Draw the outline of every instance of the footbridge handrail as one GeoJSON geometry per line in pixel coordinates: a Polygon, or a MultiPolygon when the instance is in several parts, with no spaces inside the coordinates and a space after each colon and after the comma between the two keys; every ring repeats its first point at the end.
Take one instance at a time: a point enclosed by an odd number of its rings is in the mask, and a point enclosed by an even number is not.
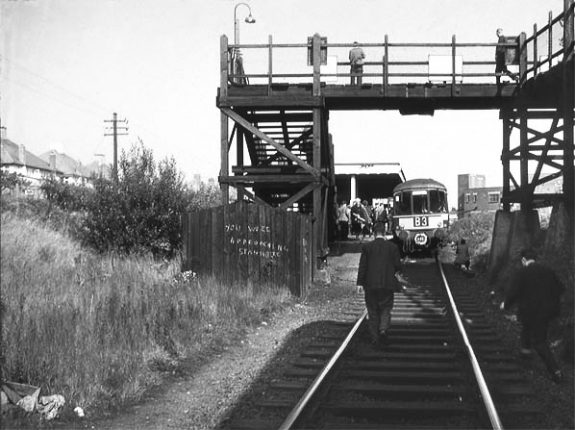
{"type": "Polygon", "coordinates": [[[564,37],[560,38],[561,42],[560,47],[554,51],[553,42],[554,28],[561,27],[561,32],[569,21],[573,27],[575,3],[571,0],[569,5],[564,11],[554,18],[552,12],[549,12],[548,23],[538,30],[537,24],[533,24],[533,34],[525,39],[525,49],[527,53],[531,53],[532,59],[529,63],[533,65],[524,71],[528,77],[537,75],[541,68],[547,64],[550,69],[554,60],[561,56],[565,56],[566,53],[573,52],[573,40],[567,42],[564,37]],[[541,36],[547,36],[543,39],[547,42],[546,51],[546,56],[541,60],[537,57],[544,52],[539,50],[538,42],[541,40],[541,36]]]}

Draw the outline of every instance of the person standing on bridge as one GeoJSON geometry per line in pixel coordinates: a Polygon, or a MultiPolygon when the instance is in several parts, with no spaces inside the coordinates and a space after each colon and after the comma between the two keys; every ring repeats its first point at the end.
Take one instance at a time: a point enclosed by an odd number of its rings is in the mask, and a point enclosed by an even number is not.
{"type": "Polygon", "coordinates": [[[401,274],[401,264],[399,251],[396,245],[384,239],[385,229],[383,223],[376,223],[374,229],[375,239],[364,244],[362,248],[358,271],[357,282],[358,289],[363,289],[368,316],[368,328],[374,345],[380,347],[388,341],[388,331],[391,321],[391,313],[394,301],[394,293],[405,289],[399,284],[407,282],[401,274]]]}
{"type": "Polygon", "coordinates": [[[516,81],[518,80],[518,76],[508,70],[506,63],[506,47],[507,39],[503,34],[503,30],[499,27],[496,32],[498,39],[495,55],[496,66],[495,71],[496,76],[497,94],[501,94],[501,75],[504,73],[516,81]]]}
{"type": "Polygon", "coordinates": [[[548,345],[548,328],[551,321],[559,316],[560,308],[560,297],[564,290],[564,287],[554,272],[549,268],[535,262],[536,254],[533,249],[525,249],[520,252],[522,266],[513,276],[505,295],[505,300],[501,304],[501,310],[508,310],[516,303],[518,308],[517,316],[522,325],[521,338],[521,355],[530,356],[532,346],[539,354],[555,382],[559,382],[562,378],[562,373],[548,345]]]}
{"type": "Polygon", "coordinates": [[[365,57],[365,54],[363,50],[359,45],[356,40],[353,44],[353,48],[349,51],[349,55],[351,79],[351,85],[361,85],[362,83],[363,66],[365,57]]]}

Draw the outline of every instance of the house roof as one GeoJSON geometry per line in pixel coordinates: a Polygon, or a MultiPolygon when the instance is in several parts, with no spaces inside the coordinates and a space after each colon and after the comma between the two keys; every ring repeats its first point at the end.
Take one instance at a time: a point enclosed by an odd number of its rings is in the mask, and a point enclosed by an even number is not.
{"type": "Polygon", "coordinates": [[[66,154],[55,151],[49,151],[40,155],[39,157],[50,165],[50,157],[52,153],[55,155],[55,164],[54,168],[58,171],[67,176],[85,176],[82,164],[78,161],[72,158],[66,154]]]}
{"type": "Polygon", "coordinates": [[[49,164],[24,148],[25,161],[20,159],[20,152],[19,145],[8,139],[2,139],[1,145],[0,162],[3,165],[24,165],[35,168],[46,170],[50,170],[49,164]]]}

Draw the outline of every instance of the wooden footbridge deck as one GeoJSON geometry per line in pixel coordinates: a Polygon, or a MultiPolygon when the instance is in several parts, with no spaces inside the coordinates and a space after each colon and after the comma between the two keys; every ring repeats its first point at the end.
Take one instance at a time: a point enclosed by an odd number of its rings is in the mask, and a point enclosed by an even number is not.
{"type": "Polygon", "coordinates": [[[464,110],[497,109],[503,122],[502,159],[504,169],[503,200],[505,210],[513,203],[520,203],[522,208],[549,204],[556,200],[563,200],[573,221],[573,167],[574,71],[573,0],[564,0],[564,10],[554,18],[550,12],[548,22],[539,29],[535,24],[532,31],[506,38],[506,62],[517,69],[518,82],[502,76],[502,86],[496,86],[494,53],[497,43],[459,43],[454,35],[448,43],[394,43],[386,35],[381,42],[359,42],[360,47],[379,53],[365,62],[361,85],[352,85],[347,54],[353,43],[332,43],[317,34],[301,44],[274,43],[271,36],[264,44],[230,45],[226,36],[221,37],[220,85],[217,96],[217,105],[221,112],[221,169],[219,178],[225,202],[229,202],[229,184],[237,188],[239,198],[285,209],[311,213],[314,226],[314,255],[320,257],[325,253],[328,209],[332,207],[335,193],[333,145],[328,127],[330,110],[397,110],[403,114],[432,115],[435,110],[458,109],[464,110]],[[563,177],[563,194],[537,194],[536,187],[558,177],[563,177]],[[520,143],[512,148],[510,135],[517,128],[520,143]],[[548,120],[547,129],[539,131],[533,120],[548,120]],[[235,149],[235,165],[230,166],[231,148],[235,149]],[[561,42],[553,42],[558,34],[563,34],[561,42]]]}

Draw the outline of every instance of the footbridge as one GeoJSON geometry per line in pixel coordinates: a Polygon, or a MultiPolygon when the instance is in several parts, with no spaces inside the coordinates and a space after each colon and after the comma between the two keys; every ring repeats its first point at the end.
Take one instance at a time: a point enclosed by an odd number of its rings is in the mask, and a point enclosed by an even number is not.
{"type": "Polygon", "coordinates": [[[351,84],[353,77],[347,57],[353,42],[335,43],[316,33],[301,44],[276,43],[270,35],[265,44],[231,45],[225,35],[220,40],[220,86],[217,93],[217,106],[221,112],[221,169],[219,179],[225,204],[229,202],[229,186],[236,187],[238,199],[312,214],[314,236],[314,256],[320,257],[325,254],[327,220],[335,194],[334,147],[328,127],[330,112],[336,110],[396,110],[403,114],[433,115],[436,110],[498,110],[502,123],[503,205],[506,212],[516,203],[524,210],[563,201],[573,226],[574,210],[573,122],[574,118],[574,0],[564,0],[564,10],[555,16],[550,12],[547,21],[505,40],[506,63],[519,75],[517,81],[501,75],[501,85],[496,84],[494,52],[498,43],[492,42],[460,43],[456,36],[442,43],[404,43],[393,41],[386,35],[380,42],[359,41],[359,46],[381,54],[364,63],[360,84],[351,84]],[[540,186],[559,177],[563,177],[563,189],[558,193],[539,193],[540,186]]]}

